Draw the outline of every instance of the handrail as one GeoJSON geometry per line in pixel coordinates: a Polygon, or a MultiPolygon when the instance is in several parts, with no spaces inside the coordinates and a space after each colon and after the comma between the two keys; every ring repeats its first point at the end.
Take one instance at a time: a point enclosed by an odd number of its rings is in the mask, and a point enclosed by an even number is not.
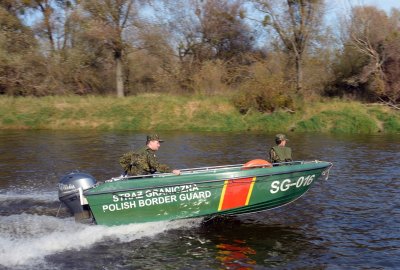
{"type": "MultiPolygon", "coordinates": [[[[223,170],[234,169],[242,169],[245,164],[237,164],[233,165],[221,165],[217,166],[197,167],[193,168],[181,169],[181,175],[189,175],[203,173],[207,172],[214,171],[214,173],[218,171],[219,172],[223,170]]],[[[131,180],[147,178],[162,177],[171,176],[175,175],[172,173],[154,173],[156,174],[147,175],[125,176],[115,177],[105,181],[106,182],[111,182],[123,180],[131,180]]],[[[277,163],[273,163],[273,168],[274,166],[289,165],[297,165],[302,164],[313,163],[324,162],[317,160],[310,161],[294,161],[277,163]]],[[[245,167],[249,168],[254,167],[258,167],[261,165],[254,165],[245,167]]]]}
{"type": "MultiPolygon", "coordinates": [[[[288,166],[288,171],[284,172],[280,171],[272,171],[266,170],[269,168],[262,168],[262,170],[257,171],[257,173],[252,175],[253,177],[268,176],[278,175],[284,173],[291,173],[302,172],[314,170],[317,168],[311,167],[306,169],[301,167],[299,168],[288,166]]],[[[133,185],[127,188],[125,187],[121,189],[115,189],[109,190],[109,189],[93,192],[89,195],[98,195],[110,193],[110,192],[115,193],[126,191],[139,190],[147,189],[150,187],[144,186],[137,187],[133,185]]],[[[234,176],[227,176],[224,178],[219,179],[201,180],[200,182],[192,181],[186,182],[186,184],[209,183],[211,184],[221,182],[219,183],[224,183],[224,181],[228,179],[231,180],[239,179],[243,179],[243,176],[238,175],[234,176]]],[[[328,174],[331,167],[333,163],[329,162],[314,160],[316,161],[303,161],[291,162],[296,164],[323,163],[328,163],[327,169],[325,169],[325,173],[328,174]]],[[[175,183],[173,184],[165,184],[169,182],[161,181],[159,185],[154,185],[149,188],[155,189],[165,187],[170,187],[180,185],[175,183]]],[[[141,176],[132,176],[130,177],[125,177],[117,178],[113,180],[109,180],[110,182],[122,180],[133,180],[141,176]]],[[[154,175],[147,175],[143,176],[149,178],[154,177],[154,175]]],[[[85,193],[89,192],[90,189],[85,191],[85,193]]],[[[99,183],[94,186],[95,187],[101,183],[99,183]]],[[[267,179],[262,180],[267,182],[267,179]]],[[[172,173],[168,175],[173,175],[172,173]]],[[[326,179],[328,176],[326,174],[326,179]]]]}

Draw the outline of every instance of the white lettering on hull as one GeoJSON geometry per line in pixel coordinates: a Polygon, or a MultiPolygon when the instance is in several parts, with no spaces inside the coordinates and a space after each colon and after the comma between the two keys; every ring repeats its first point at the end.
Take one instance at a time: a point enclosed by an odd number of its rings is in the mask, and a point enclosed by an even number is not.
{"type": "Polygon", "coordinates": [[[306,177],[302,176],[297,179],[296,181],[292,181],[291,179],[277,180],[272,182],[271,184],[270,193],[274,194],[278,192],[283,192],[287,191],[293,187],[298,188],[308,186],[312,183],[315,177],[315,175],[309,175],[306,177]]]}
{"type": "Polygon", "coordinates": [[[102,206],[103,212],[112,212],[126,210],[134,208],[149,207],[149,206],[160,205],[178,202],[186,202],[194,200],[201,202],[212,196],[211,191],[198,191],[199,189],[196,184],[191,184],[189,185],[184,185],[154,189],[145,190],[128,192],[116,194],[112,195],[113,204],[106,204],[102,206]]]}
{"type": "Polygon", "coordinates": [[[128,202],[124,202],[111,204],[105,205],[102,206],[103,210],[103,212],[109,211],[111,212],[124,210],[134,208],[136,207],[136,203],[135,201],[132,201],[128,202]]]}

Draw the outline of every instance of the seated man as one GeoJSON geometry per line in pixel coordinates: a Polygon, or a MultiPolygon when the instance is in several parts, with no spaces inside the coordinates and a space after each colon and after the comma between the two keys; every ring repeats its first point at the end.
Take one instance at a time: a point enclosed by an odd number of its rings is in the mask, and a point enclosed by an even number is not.
{"type": "Polygon", "coordinates": [[[291,148],[287,147],[286,143],[288,140],[284,134],[277,134],[275,138],[276,146],[272,147],[269,153],[271,163],[288,162],[292,161],[292,153],[291,148]]]}
{"type": "Polygon", "coordinates": [[[168,166],[164,164],[160,164],[157,157],[155,153],[159,148],[162,141],[157,134],[147,135],[146,145],[136,151],[127,153],[123,155],[120,160],[120,165],[125,169],[125,174],[134,175],[143,175],[152,174],[158,172],[163,173],[167,173],[171,172],[177,175],[181,174],[179,170],[171,170],[168,166]],[[123,157],[129,157],[130,162],[126,163],[126,158],[123,157]]]}

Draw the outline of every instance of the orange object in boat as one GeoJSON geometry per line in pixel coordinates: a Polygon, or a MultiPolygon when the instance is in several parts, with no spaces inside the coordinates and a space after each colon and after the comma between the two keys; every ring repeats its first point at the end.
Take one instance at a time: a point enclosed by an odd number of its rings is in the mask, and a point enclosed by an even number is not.
{"type": "Polygon", "coordinates": [[[242,169],[262,168],[271,167],[272,167],[272,164],[269,162],[265,160],[261,159],[253,159],[255,160],[248,161],[248,162],[244,164],[242,169]]]}

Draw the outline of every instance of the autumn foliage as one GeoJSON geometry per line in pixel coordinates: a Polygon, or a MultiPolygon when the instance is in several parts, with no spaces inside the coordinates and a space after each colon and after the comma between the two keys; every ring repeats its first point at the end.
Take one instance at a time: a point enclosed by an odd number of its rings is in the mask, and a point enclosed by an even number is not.
{"type": "Polygon", "coordinates": [[[355,6],[337,27],[342,35],[338,39],[324,22],[326,14],[326,1],[220,0],[157,1],[125,0],[74,1],[70,0],[2,0],[0,6],[0,95],[19,96],[39,96],[73,94],[82,95],[116,95],[120,97],[147,92],[186,94],[228,94],[232,96],[234,105],[242,114],[250,111],[271,112],[280,109],[292,110],[294,99],[308,100],[320,96],[339,96],[371,102],[383,102],[397,106],[400,101],[400,11],[395,9],[389,13],[370,6],[355,6]]]}

